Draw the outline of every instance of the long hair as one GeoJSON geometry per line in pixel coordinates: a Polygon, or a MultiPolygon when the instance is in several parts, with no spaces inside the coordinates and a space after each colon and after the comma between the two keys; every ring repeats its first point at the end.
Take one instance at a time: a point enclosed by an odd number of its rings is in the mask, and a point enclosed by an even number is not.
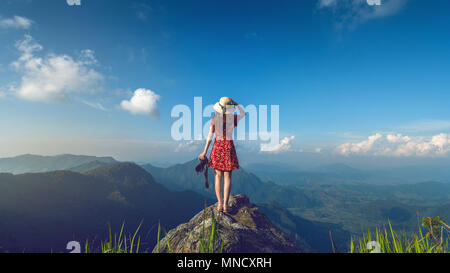
{"type": "Polygon", "coordinates": [[[214,123],[216,127],[217,128],[219,121],[222,120],[222,130],[224,136],[226,133],[226,116],[225,111],[222,113],[220,113],[216,111],[213,118],[214,119],[214,123]]]}
{"type": "Polygon", "coordinates": [[[233,119],[234,126],[237,126],[237,120],[234,114],[225,114],[225,110],[223,113],[220,113],[216,111],[213,117],[214,123],[217,129],[220,125],[219,121],[221,120],[222,126],[222,136],[226,136],[227,132],[227,126],[232,126],[228,121],[228,120],[231,116],[233,119]]]}

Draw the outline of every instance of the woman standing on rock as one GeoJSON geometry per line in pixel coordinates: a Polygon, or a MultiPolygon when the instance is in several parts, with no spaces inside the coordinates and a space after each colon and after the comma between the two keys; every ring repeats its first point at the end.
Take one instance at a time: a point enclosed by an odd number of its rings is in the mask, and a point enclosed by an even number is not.
{"type": "Polygon", "coordinates": [[[208,150],[214,134],[215,132],[216,138],[211,153],[208,165],[215,170],[215,190],[218,201],[217,211],[227,212],[228,208],[228,203],[231,187],[231,179],[232,171],[239,168],[239,164],[233,140],[233,131],[240,121],[245,115],[245,110],[237,103],[229,97],[222,97],[214,106],[215,114],[211,119],[209,132],[204,150],[199,156],[199,160],[205,160],[208,150]],[[222,177],[224,181],[224,196],[222,200],[222,177]],[[234,115],[236,105],[239,110],[239,115],[234,115]]]}

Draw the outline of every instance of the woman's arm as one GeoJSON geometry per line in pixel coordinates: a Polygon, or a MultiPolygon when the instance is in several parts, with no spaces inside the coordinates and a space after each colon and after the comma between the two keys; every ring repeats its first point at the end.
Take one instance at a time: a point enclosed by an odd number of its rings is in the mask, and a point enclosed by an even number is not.
{"type": "Polygon", "coordinates": [[[242,119],[245,115],[245,111],[242,107],[242,106],[238,104],[238,103],[231,99],[231,102],[238,107],[239,111],[239,113],[238,118],[237,116],[238,121],[242,119]]]}
{"type": "Polygon", "coordinates": [[[204,160],[209,148],[210,144],[211,144],[214,133],[214,125],[213,123],[210,127],[210,130],[208,136],[206,140],[206,145],[205,143],[204,151],[199,155],[198,159],[200,160],[204,160]]]}

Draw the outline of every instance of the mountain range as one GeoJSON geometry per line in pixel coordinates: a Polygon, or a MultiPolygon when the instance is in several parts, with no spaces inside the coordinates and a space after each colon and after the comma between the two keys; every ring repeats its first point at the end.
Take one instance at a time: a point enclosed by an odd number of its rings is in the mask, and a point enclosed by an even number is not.
{"type": "Polygon", "coordinates": [[[100,157],[81,155],[75,155],[67,154],[52,156],[44,156],[27,154],[9,158],[0,158],[0,172],[13,173],[11,174],[33,173],[46,172],[58,170],[79,169],[83,171],[89,170],[85,168],[91,164],[92,168],[99,167],[103,164],[111,164],[119,162],[111,157],[100,157]],[[98,165],[94,166],[93,162],[97,162],[98,165]]]}
{"type": "MultiPolygon", "coordinates": [[[[69,239],[98,238],[105,234],[106,222],[112,222],[116,228],[125,220],[130,229],[138,225],[138,219],[145,219],[143,229],[151,230],[147,242],[154,240],[155,225],[159,220],[167,228],[180,223],[205,203],[209,204],[215,199],[212,172],[209,173],[211,184],[209,191],[204,188],[203,175],[195,173],[194,168],[199,161],[195,160],[165,168],[159,168],[148,164],[141,167],[133,163],[118,163],[114,160],[95,157],[63,155],[52,158],[37,156],[22,156],[17,159],[8,159],[10,170],[20,171],[20,163],[25,161],[30,171],[32,165],[45,169],[55,169],[51,165],[55,160],[65,158],[68,162],[58,165],[62,170],[40,173],[28,173],[16,175],[4,173],[0,175],[0,188],[2,192],[0,206],[0,227],[3,222],[6,232],[0,236],[0,240],[9,250],[24,251],[41,251],[45,252],[49,249],[60,250],[63,243],[69,239]],[[39,239],[46,239],[43,245],[39,239]],[[17,162],[16,167],[10,162],[17,162]],[[27,223],[22,228],[21,223],[27,223]]],[[[322,223],[315,224],[292,214],[280,205],[269,202],[260,206],[279,227],[285,231],[305,249],[324,252],[330,251],[330,246],[327,242],[328,228],[316,229],[322,223]],[[279,219],[291,219],[281,223],[279,219]],[[314,237],[326,239],[316,241],[314,237]]],[[[269,200],[281,200],[284,206],[309,207],[313,205],[301,192],[272,183],[263,182],[256,176],[242,169],[233,173],[233,192],[249,194],[257,203],[269,200]]],[[[334,230],[340,229],[335,225],[329,225],[334,230]]],[[[33,170],[38,171],[35,166],[33,170]]]]}
{"type": "MultiPolygon", "coordinates": [[[[355,179],[355,176],[363,177],[364,171],[360,171],[341,164],[337,164],[314,170],[304,183],[293,182],[289,183],[266,181],[259,178],[259,172],[256,176],[242,168],[232,173],[232,194],[243,193],[264,209],[268,217],[288,234],[294,237],[301,235],[297,243],[307,242],[316,251],[329,251],[328,231],[332,231],[336,244],[347,247],[351,235],[360,236],[362,228],[372,228],[391,222],[393,227],[400,230],[411,231],[417,230],[419,223],[417,214],[424,216],[440,216],[446,219],[450,219],[450,210],[446,210],[450,205],[450,183],[432,181],[406,184],[374,183],[355,179]]],[[[195,173],[194,168],[199,160],[193,160],[183,164],[179,164],[166,168],[160,168],[147,164],[142,167],[153,174],[156,179],[168,187],[174,190],[190,189],[206,196],[215,197],[213,188],[206,190],[203,185],[203,175],[195,173]]],[[[290,173],[293,180],[303,177],[290,173]]],[[[213,182],[213,175],[210,169],[209,178],[213,182]]]]}
{"type": "Polygon", "coordinates": [[[74,240],[84,242],[88,239],[93,241],[92,245],[98,245],[100,239],[106,239],[107,222],[117,231],[124,221],[129,232],[133,232],[143,220],[141,229],[146,232],[143,241],[143,247],[154,247],[158,222],[165,228],[170,228],[190,218],[194,212],[201,210],[205,205],[213,201],[191,191],[171,191],[155,181],[153,176],[134,163],[114,163],[114,164],[92,170],[82,174],[71,171],[56,171],[40,173],[29,173],[17,175],[5,173],[0,174],[0,245],[5,251],[22,252],[37,252],[64,251],[67,242],[74,240]]]}
{"type": "Polygon", "coordinates": [[[447,165],[417,166],[413,165],[409,166],[378,169],[360,169],[352,167],[342,163],[321,165],[317,167],[304,169],[282,166],[271,166],[268,164],[252,164],[245,166],[248,171],[255,173],[264,181],[271,181],[278,184],[289,185],[297,185],[326,184],[346,184],[355,182],[376,185],[388,185],[411,184],[427,181],[437,181],[446,183],[450,183],[450,170],[447,165]]]}
{"type": "MultiPolygon", "coordinates": [[[[215,199],[213,171],[208,170],[210,189],[205,188],[203,174],[195,173],[195,167],[200,161],[195,160],[162,168],[149,164],[138,165],[130,162],[119,162],[109,157],[101,157],[66,155],[51,157],[25,155],[14,158],[0,159],[0,168],[5,173],[0,173],[0,230],[0,245],[16,251],[35,251],[62,250],[65,242],[74,239],[80,240],[105,238],[106,223],[110,222],[118,229],[124,220],[127,227],[132,230],[144,219],[143,230],[147,231],[144,244],[151,248],[156,236],[155,227],[160,220],[164,228],[171,228],[185,221],[206,204],[211,204],[215,199]]],[[[329,237],[330,230],[339,249],[346,249],[351,235],[360,235],[361,228],[374,227],[391,221],[394,228],[402,230],[417,230],[418,222],[417,212],[424,216],[439,216],[450,220],[450,183],[431,181],[417,183],[370,183],[373,178],[381,179],[385,174],[373,174],[341,164],[334,164],[311,169],[306,172],[294,172],[289,168],[271,171],[269,165],[257,171],[242,168],[232,173],[232,194],[246,194],[275,225],[286,233],[303,249],[315,252],[329,252],[331,248],[329,237]]]]}
{"type": "MultiPolygon", "coordinates": [[[[273,200],[277,200],[281,204],[286,207],[311,207],[321,205],[318,201],[312,199],[301,191],[292,186],[283,186],[270,182],[263,182],[259,177],[252,173],[248,172],[245,169],[241,168],[232,172],[232,181],[231,194],[244,194],[250,197],[253,202],[261,202],[273,200]]],[[[208,176],[211,185],[209,189],[204,188],[203,178],[203,174],[199,174],[195,172],[195,166],[200,162],[197,160],[192,160],[182,164],[177,164],[173,166],[165,168],[156,167],[150,164],[142,165],[142,167],[154,176],[156,180],[160,182],[170,189],[175,190],[184,190],[189,189],[213,198],[215,197],[214,184],[214,177],[212,168],[208,170],[208,176]]]]}

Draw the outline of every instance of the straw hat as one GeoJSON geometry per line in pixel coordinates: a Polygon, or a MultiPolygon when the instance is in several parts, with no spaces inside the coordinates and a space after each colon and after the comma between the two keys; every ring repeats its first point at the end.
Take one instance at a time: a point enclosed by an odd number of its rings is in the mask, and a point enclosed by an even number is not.
{"type": "Polygon", "coordinates": [[[225,114],[233,114],[235,111],[235,106],[233,105],[230,97],[222,97],[219,102],[216,103],[213,107],[216,112],[223,114],[225,110],[225,114]]]}

